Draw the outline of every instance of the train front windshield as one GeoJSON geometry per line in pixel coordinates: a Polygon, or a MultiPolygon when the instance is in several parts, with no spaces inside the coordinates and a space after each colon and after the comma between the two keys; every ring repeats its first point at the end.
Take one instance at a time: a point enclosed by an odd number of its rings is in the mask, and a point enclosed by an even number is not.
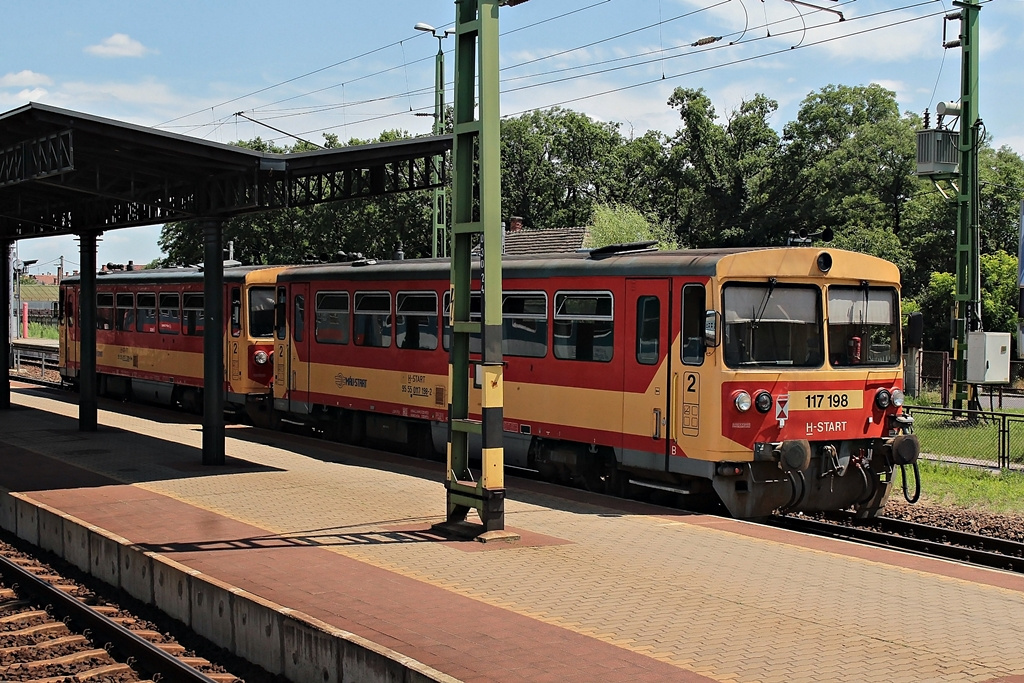
{"type": "Polygon", "coordinates": [[[828,343],[830,364],[835,367],[854,366],[893,366],[899,364],[901,356],[898,296],[893,287],[843,286],[834,286],[828,288],[828,343]]]}
{"type": "Polygon", "coordinates": [[[724,286],[722,295],[724,312],[724,360],[727,367],[772,366],[821,367],[824,356],[821,293],[817,287],[804,285],[785,285],[770,282],[762,284],[735,283],[724,286]]]}

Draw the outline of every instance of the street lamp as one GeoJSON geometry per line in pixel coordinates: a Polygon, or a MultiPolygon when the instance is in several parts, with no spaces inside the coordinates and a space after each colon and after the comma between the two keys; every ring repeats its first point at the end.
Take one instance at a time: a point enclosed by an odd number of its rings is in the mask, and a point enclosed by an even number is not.
{"type": "MultiPolygon", "coordinates": [[[[413,29],[431,33],[438,41],[438,50],[436,58],[435,81],[435,103],[433,131],[433,135],[441,135],[443,131],[444,99],[444,56],[442,46],[443,39],[455,32],[451,29],[441,31],[426,23],[420,22],[415,25],[413,29]]],[[[436,258],[439,232],[442,236],[442,256],[447,256],[447,244],[444,188],[438,186],[438,169],[443,160],[440,155],[434,158],[434,164],[431,173],[431,181],[435,188],[433,192],[433,232],[431,256],[436,258]]]]}

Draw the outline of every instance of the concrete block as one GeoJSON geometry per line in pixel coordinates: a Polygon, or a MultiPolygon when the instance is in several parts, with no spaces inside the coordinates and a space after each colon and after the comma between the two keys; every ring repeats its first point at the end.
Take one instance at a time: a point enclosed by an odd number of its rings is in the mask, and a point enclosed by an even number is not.
{"type": "Polygon", "coordinates": [[[39,532],[39,546],[44,549],[62,557],[64,556],[63,545],[63,516],[57,512],[45,506],[39,506],[37,511],[39,532]]]}
{"type": "Polygon", "coordinates": [[[0,494],[0,527],[7,531],[14,533],[16,530],[16,520],[15,499],[10,492],[3,490],[0,494]]]}
{"type": "Polygon", "coordinates": [[[78,520],[66,517],[63,526],[63,544],[65,560],[88,574],[91,570],[90,549],[89,538],[92,532],[96,532],[96,528],[85,524],[78,520]]]}
{"type": "Polygon", "coordinates": [[[191,619],[190,626],[192,630],[216,644],[229,650],[234,650],[232,601],[234,597],[232,587],[208,576],[200,574],[191,577],[191,619]]]}
{"type": "Polygon", "coordinates": [[[90,564],[89,571],[93,576],[115,587],[120,585],[119,577],[120,573],[119,561],[120,539],[106,533],[100,529],[93,527],[89,533],[90,564]]]}
{"type": "Polygon", "coordinates": [[[31,544],[38,545],[39,536],[38,533],[38,521],[37,508],[35,503],[20,497],[16,498],[15,508],[16,516],[16,535],[31,544]]]}
{"type": "MultiPolygon", "coordinates": [[[[350,641],[342,641],[341,664],[343,675],[343,683],[348,683],[356,681],[372,681],[380,683],[405,683],[408,669],[403,661],[387,657],[374,650],[350,641]]],[[[420,681],[433,681],[437,679],[427,678],[420,681]]]]}
{"type": "Polygon", "coordinates": [[[234,630],[235,654],[250,662],[258,665],[272,674],[280,674],[284,672],[282,633],[283,616],[279,606],[244,591],[235,589],[232,604],[234,630]]]}
{"type": "Polygon", "coordinates": [[[170,616],[186,624],[191,624],[190,579],[192,575],[200,573],[153,552],[152,561],[154,605],[170,616]]]}
{"type": "Polygon", "coordinates": [[[122,546],[120,556],[120,587],[134,597],[148,604],[153,604],[154,600],[153,577],[153,560],[150,554],[135,546],[122,546]]]}
{"type": "MultiPolygon", "coordinates": [[[[293,681],[313,681],[325,683],[341,683],[339,649],[343,641],[334,634],[317,627],[310,618],[303,615],[302,620],[285,615],[282,625],[282,631],[284,651],[284,676],[293,681]]],[[[282,608],[283,613],[291,612],[282,608]]],[[[372,680],[370,679],[351,679],[355,680],[372,680]]]]}

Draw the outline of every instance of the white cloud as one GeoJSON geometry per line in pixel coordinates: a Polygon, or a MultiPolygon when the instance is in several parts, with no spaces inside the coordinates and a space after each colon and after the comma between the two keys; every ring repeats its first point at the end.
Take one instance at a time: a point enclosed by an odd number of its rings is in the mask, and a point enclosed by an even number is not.
{"type": "Polygon", "coordinates": [[[85,51],[90,54],[102,57],[140,57],[154,50],[147,48],[138,41],[123,33],[116,33],[97,44],[85,47],[85,51]]]}
{"type": "Polygon", "coordinates": [[[48,76],[28,70],[23,70],[16,73],[8,73],[0,77],[0,87],[29,87],[47,85],[51,85],[52,81],[48,76]]]}
{"type": "Polygon", "coordinates": [[[17,99],[28,102],[38,102],[45,98],[48,92],[45,88],[33,88],[31,89],[26,89],[19,92],[16,96],[17,99]]]}

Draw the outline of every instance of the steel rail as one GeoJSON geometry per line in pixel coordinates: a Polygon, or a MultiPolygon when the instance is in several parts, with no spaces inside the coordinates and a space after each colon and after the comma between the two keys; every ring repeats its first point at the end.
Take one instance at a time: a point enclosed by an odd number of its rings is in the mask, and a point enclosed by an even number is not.
{"type": "Polygon", "coordinates": [[[860,521],[854,526],[840,523],[786,516],[773,517],[768,523],[782,528],[900,550],[974,565],[1020,573],[1024,573],[1024,544],[1012,541],[887,518],[881,518],[871,521],[860,521]],[[862,526],[874,523],[873,527],[862,526]]]}
{"type": "Polygon", "coordinates": [[[132,658],[131,667],[140,669],[148,676],[161,676],[160,680],[166,683],[217,683],[213,679],[96,611],[77,599],[36,576],[5,557],[0,556],[0,574],[6,581],[31,594],[41,602],[52,606],[55,612],[70,618],[91,631],[91,638],[98,643],[107,643],[117,650],[125,659],[132,658]]]}

